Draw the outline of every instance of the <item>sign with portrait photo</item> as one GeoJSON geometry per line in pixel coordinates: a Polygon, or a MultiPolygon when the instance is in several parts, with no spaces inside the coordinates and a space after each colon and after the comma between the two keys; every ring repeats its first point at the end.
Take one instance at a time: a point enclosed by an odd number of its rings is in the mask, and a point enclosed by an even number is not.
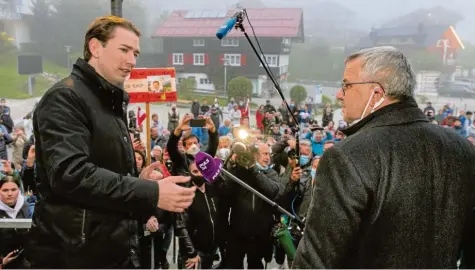
{"type": "Polygon", "coordinates": [[[124,89],[129,93],[130,99],[130,103],[157,102],[173,102],[177,101],[176,82],[176,73],[175,68],[138,68],[132,70],[129,77],[124,84],[124,89]]]}

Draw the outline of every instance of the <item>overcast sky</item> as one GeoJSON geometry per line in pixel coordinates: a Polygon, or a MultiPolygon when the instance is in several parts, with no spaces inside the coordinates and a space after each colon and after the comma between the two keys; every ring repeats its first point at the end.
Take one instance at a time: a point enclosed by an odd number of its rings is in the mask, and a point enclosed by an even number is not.
{"type": "MultiPolygon", "coordinates": [[[[310,8],[324,2],[329,2],[338,3],[356,12],[356,18],[347,18],[353,22],[351,24],[360,29],[369,29],[371,26],[378,27],[389,20],[421,8],[431,8],[439,6],[459,12],[465,19],[456,26],[461,39],[475,42],[475,0],[377,0],[277,0],[261,0],[267,7],[293,7],[310,8]]],[[[156,0],[146,0],[158,9],[166,9],[170,10],[177,9],[220,9],[233,4],[238,0],[176,0],[172,1],[156,0]]],[[[308,12],[303,15],[308,18],[313,15],[308,12]]]]}

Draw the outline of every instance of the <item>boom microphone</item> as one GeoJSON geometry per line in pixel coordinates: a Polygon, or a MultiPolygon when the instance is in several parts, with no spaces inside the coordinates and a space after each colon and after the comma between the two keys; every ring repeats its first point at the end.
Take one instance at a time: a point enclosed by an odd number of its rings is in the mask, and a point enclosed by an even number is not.
{"type": "Polygon", "coordinates": [[[217,38],[221,40],[222,39],[233,29],[237,22],[237,20],[238,18],[243,16],[244,12],[244,10],[241,10],[237,12],[221,26],[218,30],[216,34],[217,38]]]}

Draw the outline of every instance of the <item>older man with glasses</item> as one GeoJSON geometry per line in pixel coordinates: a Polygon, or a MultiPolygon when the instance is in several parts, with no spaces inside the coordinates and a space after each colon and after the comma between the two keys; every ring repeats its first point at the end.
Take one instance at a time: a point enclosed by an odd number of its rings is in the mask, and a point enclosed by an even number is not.
{"type": "Polygon", "coordinates": [[[299,245],[292,268],[456,268],[462,250],[462,262],[465,267],[474,268],[475,225],[473,212],[475,201],[475,149],[469,142],[450,129],[446,129],[430,123],[413,98],[416,79],[409,62],[403,53],[392,47],[378,47],[363,50],[346,58],[342,87],[337,96],[343,103],[343,118],[350,126],[342,131],[349,137],[326,150],[319,164],[311,203],[308,210],[304,236],[299,245]]]}

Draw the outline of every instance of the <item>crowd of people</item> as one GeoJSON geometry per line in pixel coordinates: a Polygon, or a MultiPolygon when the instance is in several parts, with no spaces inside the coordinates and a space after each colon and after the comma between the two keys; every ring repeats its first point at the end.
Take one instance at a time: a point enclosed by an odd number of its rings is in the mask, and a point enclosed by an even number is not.
{"type": "Polygon", "coordinates": [[[188,113],[181,115],[173,104],[166,124],[151,114],[150,138],[144,138],[134,113],[127,114],[128,96],[120,86],[135,65],[139,50],[140,31],[129,21],[115,17],[102,17],[95,20],[86,33],[84,57],[77,60],[70,75],[48,90],[31,115],[26,117],[23,127],[8,127],[9,108],[4,106],[0,126],[5,148],[10,144],[17,148],[11,160],[3,156],[0,183],[0,217],[12,219],[33,217],[31,229],[0,229],[1,268],[170,268],[167,254],[174,236],[178,238],[178,268],[264,269],[273,259],[282,267],[305,268],[455,268],[462,257],[462,267],[474,267],[475,236],[473,232],[475,196],[474,172],[475,150],[466,138],[473,143],[472,114],[460,112],[456,118],[448,106],[437,115],[430,105],[422,113],[414,99],[415,76],[406,57],[393,47],[381,47],[364,50],[348,57],[341,87],[336,96],[342,103],[343,121],[334,124],[332,106],[324,106],[321,119],[315,116],[312,104],[299,104],[290,100],[290,111],[284,103],[277,106],[268,101],[251,114],[248,98],[230,98],[226,111],[216,102],[212,105],[194,100],[188,113]],[[197,161],[199,152],[211,155],[213,166],[225,168],[231,174],[207,175],[197,161]],[[287,210],[292,216],[285,215],[248,188],[228,176],[233,175],[258,192],[287,210]],[[288,230],[290,241],[284,241],[277,233],[282,226],[288,230]],[[34,134],[28,138],[26,124],[32,118],[34,134]],[[250,126],[249,117],[256,117],[256,126],[250,126]]]}

